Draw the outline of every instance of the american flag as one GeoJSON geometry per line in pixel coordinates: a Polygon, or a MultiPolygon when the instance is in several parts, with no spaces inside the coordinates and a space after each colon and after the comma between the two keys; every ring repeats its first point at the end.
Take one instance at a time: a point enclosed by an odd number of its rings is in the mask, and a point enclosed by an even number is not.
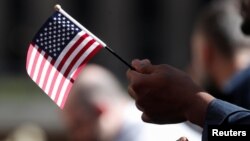
{"type": "Polygon", "coordinates": [[[45,23],[38,32],[30,44],[27,55],[26,68],[28,74],[37,85],[59,106],[62,110],[66,101],[71,88],[73,84],[79,73],[87,62],[102,48],[106,45],[96,37],[82,26],[75,20],[71,17],[64,11],[60,10],[55,12],[45,23]]]}

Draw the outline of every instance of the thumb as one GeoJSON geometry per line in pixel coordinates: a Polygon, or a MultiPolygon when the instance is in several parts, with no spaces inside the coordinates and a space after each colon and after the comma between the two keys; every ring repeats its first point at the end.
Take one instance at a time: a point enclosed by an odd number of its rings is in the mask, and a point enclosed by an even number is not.
{"type": "Polygon", "coordinates": [[[133,60],[132,62],[132,66],[137,70],[135,71],[145,74],[151,73],[153,70],[153,66],[150,61],[151,60],[146,59],[142,60],[135,59],[137,60],[133,60]]]}

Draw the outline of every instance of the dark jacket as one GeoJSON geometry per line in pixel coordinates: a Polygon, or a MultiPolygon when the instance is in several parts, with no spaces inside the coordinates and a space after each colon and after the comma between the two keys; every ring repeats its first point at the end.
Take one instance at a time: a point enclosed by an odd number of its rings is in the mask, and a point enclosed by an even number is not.
{"type": "Polygon", "coordinates": [[[223,93],[224,91],[224,96],[222,99],[229,102],[245,108],[248,109],[250,109],[250,67],[248,67],[248,68],[240,72],[234,76],[233,77],[225,87],[223,93]]]}

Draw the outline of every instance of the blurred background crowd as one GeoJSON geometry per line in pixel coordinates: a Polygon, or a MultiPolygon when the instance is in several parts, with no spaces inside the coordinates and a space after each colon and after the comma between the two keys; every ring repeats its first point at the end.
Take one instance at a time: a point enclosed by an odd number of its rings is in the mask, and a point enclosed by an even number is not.
{"type": "MultiPolygon", "coordinates": [[[[50,16],[53,11],[53,6],[58,3],[61,4],[62,8],[70,14],[87,28],[100,38],[126,60],[129,62],[135,58],[148,58],[155,64],[166,63],[172,65],[185,71],[190,72],[192,34],[197,16],[199,16],[200,11],[211,0],[158,0],[154,1],[150,0],[50,0],[39,0],[41,1],[27,0],[18,1],[10,0],[1,0],[0,3],[0,103],[0,140],[7,141],[28,141],[33,140],[40,141],[62,141],[71,139],[75,141],[79,138],[77,132],[85,133],[93,128],[93,131],[102,132],[92,126],[85,126],[89,128],[78,131],[76,125],[81,125],[82,121],[78,119],[79,113],[76,112],[81,105],[73,104],[68,104],[66,112],[62,112],[39,88],[28,76],[25,69],[26,54],[29,43],[44,21],[50,16]],[[71,133],[75,130],[75,134],[71,133]],[[68,134],[75,135],[73,137],[68,134]],[[74,121],[77,123],[70,123],[74,121]]],[[[125,73],[128,68],[108,52],[103,50],[91,60],[91,63],[99,64],[110,70],[121,83],[124,90],[127,86],[125,73]]],[[[90,103],[98,106],[91,106],[95,108],[93,113],[89,113],[86,115],[99,114],[106,110],[98,107],[101,105],[91,98],[90,103]]],[[[107,115],[99,121],[91,121],[99,123],[109,117],[111,115],[107,115]]],[[[87,124],[89,119],[94,120],[94,117],[86,117],[87,124]]],[[[102,136],[102,133],[96,133],[92,136],[102,136]]],[[[199,129],[192,127],[192,133],[199,129]]],[[[88,141],[96,140],[98,139],[87,138],[88,141]]],[[[106,131],[110,131],[108,127],[103,127],[106,131]]],[[[190,129],[185,126],[188,134],[190,129]]],[[[119,115],[115,111],[111,111],[116,115],[119,115]]],[[[171,127],[173,129],[180,130],[179,128],[171,127]]],[[[212,88],[213,92],[218,90],[212,88]]],[[[83,105],[84,108],[90,105],[83,105]]],[[[116,84],[109,82],[113,86],[116,84]]],[[[84,103],[88,103],[84,99],[84,103]]],[[[154,129],[157,127],[149,127],[154,129]]],[[[83,111],[80,107],[80,111],[83,111]]]]}

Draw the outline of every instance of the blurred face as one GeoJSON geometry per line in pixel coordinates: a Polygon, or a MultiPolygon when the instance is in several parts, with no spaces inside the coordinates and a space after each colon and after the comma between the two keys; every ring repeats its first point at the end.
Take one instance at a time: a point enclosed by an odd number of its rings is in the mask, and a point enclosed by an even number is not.
{"type": "MultiPolygon", "coordinates": [[[[192,64],[194,76],[195,80],[196,80],[203,86],[209,81],[219,89],[222,89],[226,83],[231,77],[235,71],[235,64],[234,59],[235,58],[226,56],[223,52],[219,50],[216,43],[213,39],[209,38],[201,31],[196,31],[193,37],[192,60],[192,64]]],[[[214,39],[217,37],[213,37],[214,39]]]]}
{"type": "Polygon", "coordinates": [[[67,126],[68,126],[69,132],[70,141],[97,141],[98,133],[98,118],[99,116],[93,105],[92,105],[85,103],[85,106],[84,106],[76,101],[71,99],[70,103],[67,103],[66,107],[65,105],[65,118],[67,126]]]}

